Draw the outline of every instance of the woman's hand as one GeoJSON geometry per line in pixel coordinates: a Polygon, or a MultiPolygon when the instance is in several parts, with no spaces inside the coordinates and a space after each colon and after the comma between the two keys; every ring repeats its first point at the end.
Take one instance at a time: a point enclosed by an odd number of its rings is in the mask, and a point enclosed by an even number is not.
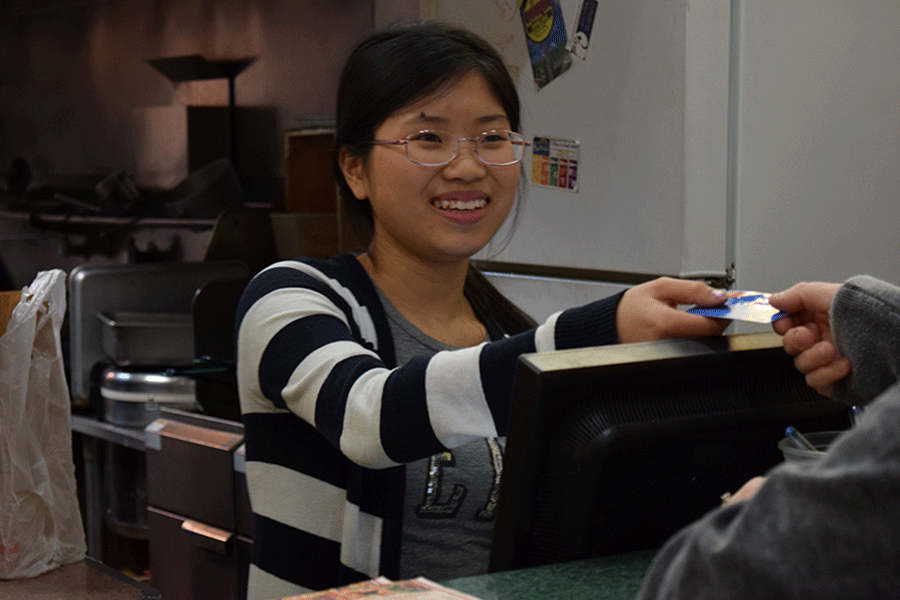
{"type": "Polygon", "coordinates": [[[616,323],[620,343],[625,343],[722,334],[729,324],[729,320],[691,314],[676,308],[680,305],[695,305],[709,307],[721,305],[726,299],[725,293],[700,282],[663,277],[636,286],[626,291],[619,304],[616,323]]]}
{"type": "Polygon", "coordinates": [[[797,284],[786,291],[770,295],[770,305],[789,314],[773,323],[773,329],[782,336],[785,350],[794,357],[795,367],[805,375],[807,384],[822,395],[831,396],[834,384],[848,375],[851,369],[850,361],[839,354],[834,342],[830,324],[829,309],[840,284],[816,282],[797,284]]]}

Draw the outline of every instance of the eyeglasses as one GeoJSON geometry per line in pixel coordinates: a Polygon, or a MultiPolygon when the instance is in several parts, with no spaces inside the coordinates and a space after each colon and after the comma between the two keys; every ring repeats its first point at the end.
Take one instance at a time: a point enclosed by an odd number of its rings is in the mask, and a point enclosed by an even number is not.
{"type": "Polygon", "coordinates": [[[372,145],[404,145],[406,149],[406,156],[411,162],[425,166],[442,166],[448,164],[458,155],[461,141],[473,142],[476,155],[482,163],[493,166],[506,166],[515,164],[521,161],[525,147],[531,144],[520,134],[506,130],[492,130],[481,133],[475,139],[458,137],[446,131],[434,130],[421,130],[402,139],[370,141],[372,145]]]}

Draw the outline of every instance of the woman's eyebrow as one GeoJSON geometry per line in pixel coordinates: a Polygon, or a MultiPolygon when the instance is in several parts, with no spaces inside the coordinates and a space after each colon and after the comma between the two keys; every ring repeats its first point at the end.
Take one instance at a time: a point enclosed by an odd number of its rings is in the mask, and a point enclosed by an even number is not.
{"type": "Polygon", "coordinates": [[[447,123],[448,119],[434,115],[429,115],[423,112],[410,119],[410,121],[415,122],[419,122],[429,124],[442,124],[447,123]]]}
{"type": "MultiPolygon", "coordinates": [[[[422,112],[417,115],[409,119],[409,123],[418,123],[444,125],[450,121],[450,119],[435,115],[430,115],[422,112]]],[[[499,122],[508,123],[508,117],[504,114],[499,113],[486,115],[476,118],[477,124],[487,124],[499,122]]]]}
{"type": "Polygon", "coordinates": [[[508,117],[504,114],[496,114],[492,115],[487,115],[479,118],[478,121],[480,123],[490,123],[499,121],[508,122],[508,117]]]}

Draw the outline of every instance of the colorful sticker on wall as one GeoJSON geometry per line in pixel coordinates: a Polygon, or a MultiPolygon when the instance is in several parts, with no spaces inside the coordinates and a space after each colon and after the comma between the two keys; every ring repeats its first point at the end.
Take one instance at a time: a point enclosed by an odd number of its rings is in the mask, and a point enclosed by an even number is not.
{"type": "Polygon", "coordinates": [[[598,0],[582,0],[581,4],[578,11],[578,19],[576,23],[575,31],[567,46],[569,51],[582,60],[586,59],[587,51],[589,46],[592,29],[596,14],[598,4],[598,0]]]}
{"type": "Polygon", "coordinates": [[[526,36],[526,40],[535,82],[538,88],[541,88],[568,69],[571,64],[571,55],[566,47],[567,37],[561,9],[558,0],[524,0],[520,8],[520,12],[526,36]]]}
{"type": "Polygon", "coordinates": [[[573,140],[566,140],[544,137],[534,137],[532,148],[531,184],[574,192],[578,191],[578,167],[580,148],[580,142],[573,140]]]}

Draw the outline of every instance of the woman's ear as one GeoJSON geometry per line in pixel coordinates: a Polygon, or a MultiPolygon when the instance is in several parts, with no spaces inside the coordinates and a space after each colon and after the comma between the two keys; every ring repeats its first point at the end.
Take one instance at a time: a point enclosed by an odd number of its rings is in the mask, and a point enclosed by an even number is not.
{"type": "Polygon", "coordinates": [[[363,200],[369,197],[367,182],[365,174],[365,164],[364,157],[352,154],[345,148],[341,148],[339,156],[339,166],[350,189],[354,195],[359,200],[363,200]]]}

